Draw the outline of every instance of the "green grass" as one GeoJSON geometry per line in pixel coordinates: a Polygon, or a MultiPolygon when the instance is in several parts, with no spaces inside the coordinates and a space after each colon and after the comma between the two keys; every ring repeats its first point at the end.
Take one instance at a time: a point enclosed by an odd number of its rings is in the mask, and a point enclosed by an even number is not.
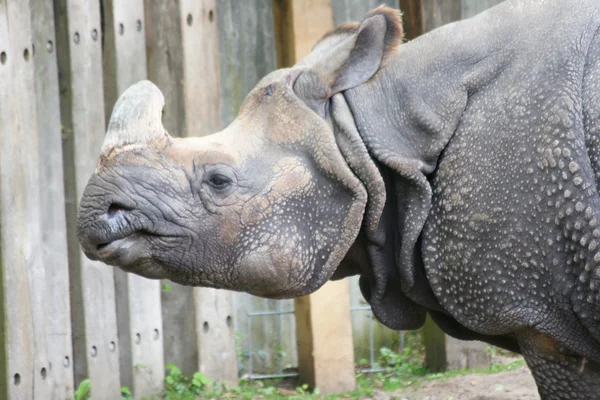
{"type": "MultiPolygon", "coordinates": [[[[490,368],[452,371],[432,374],[422,365],[422,358],[419,353],[413,351],[408,348],[401,354],[382,347],[377,363],[371,367],[384,369],[375,373],[358,373],[356,379],[357,385],[355,390],[344,394],[322,396],[317,390],[311,392],[307,385],[301,385],[294,381],[273,380],[251,381],[242,380],[237,386],[230,386],[217,382],[213,382],[202,373],[197,372],[190,377],[184,375],[179,368],[171,364],[167,365],[167,373],[164,384],[164,392],[150,400],[240,399],[248,400],[257,399],[271,400],[338,399],[359,399],[372,395],[376,390],[393,391],[404,388],[418,386],[433,380],[445,381],[457,376],[478,373],[490,374],[512,370],[526,365],[522,358],[505,365],[495,365],[490,368]]],[[[77,390],[75,400],[87,400],[91,387],[90,380],[84,380],[77,390]]],[[[122,400],[132,400],[131,392],[128,388],[122,388],[122,400]]]]}

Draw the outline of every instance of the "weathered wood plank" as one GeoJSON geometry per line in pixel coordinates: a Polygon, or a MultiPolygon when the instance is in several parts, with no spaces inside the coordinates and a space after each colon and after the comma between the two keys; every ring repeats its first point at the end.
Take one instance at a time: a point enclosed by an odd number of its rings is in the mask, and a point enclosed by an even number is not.
{"type": "MultiPolygon", "coordinates": [[[[237,115],[240,106],[248,93],[262,77],[277,68],[272,0],[246,0],[243,7],[239,2],[232,0],[217,1],[217,21],[219,32],[220,74],[227,79],[221,79],[221,116],[224,125],[230,123],[237,115]]],[[[293,300],[269,300],[242,293],[233,293],[234,314],[234,330],[241,334],[240,345],[244,353],[244,359],[240,367],[243,373],[249,373],[250,363],[254,374],[264,374],[277,373],[286,365],[297,365],[295,328],[292,315],[280,316],[248,317],[249,312],[262,311],[293,310],[293,300]]]]}
{"type": "Polygon", "coordinates": [[[36,296],[45,303],[45,316],[35,317],[36,325],[43,321],[47,326],[40,332],[44,337],[46,348],[39,348],[43,344],[36,341],[36,353],[40,353],[47,357],[47,366],[38,372],[46,377],[50,398],[57,399],[72,398],[74,392],[69,292],[68,252],[67,253],[62,154],[62,146],[57,63],[55,47],[54,16],[52,1],[31,1],[31,22],[32,20],[36,90],[35,94],[40,166],[40,181],[39,186],[41,202],[41,243],[44,271],[43,277],[36,273],[37,279],[44,278],[38,285],[45,289],[45,296],[36,296]]]}
{"type": "Polygon", "coordinates": [[[437,325],[433,321],[429,315],[427,319],[422,331],[423,339],[426,351],[425,358],[425,363],[430,372],[438,372],[445,371],[447,367],[446,348],[445,335],[437,325]]]}
{"type": "Polygon", "coordinates": [[[235,336],[233,328],[232,297],[230,292],[221,290],[206,288],[194,288],[194,298],[196,306],[196,325],[199,361],[199,370],[211,379],[233,383],[238,382],[238,372],[235,345],[235,336]]]}
{"type": "Polygon", "coordinates": [[[273,15],[275,22],[276,52],[277,52],[277,65],[280,67],[288,67],[293,65],[296,61],[296,55],[294,35],[294,31],[293,4],[291,0],[273,0],[273,15]]]}
{"type": "Polygon", "coordinates": [[[277,44],[278,62],[279,68],[291,66],[309,52],[316,43],[322,36],[333,28],[333,17],[332,0],[307,0],[303,1],[291,0],[273,0],[273,4],[277,44]]]}
{"type": "Polygon", "coordinates": [[[422,34],[445,24],[461,19],[463,15],[461,0],[399,0],[400,9],[403,11],[403,23],[407,39],[413,39],[422,34]]]}
{"type": "MultiPolygon", "coordinates": [[[[164,369],[160,281],[151,280],[116,269],[115,280],[118,328],[119,332],[121,382],[132,389],[135,398],[147,397],[159,393],[163,387],[164,369]]],[[[146,52],[144,28],[144,5],[142,0],[124,2],[116,0],[103,1],[104,19],[104,94],[107,124],[110,117],[110,112],[119,95],[131,85],[147,77],[146,66],[146,52]]]]}
{"type": "Polygon", "coordinates": [[[65,179],[65,193],[70,274],[74,372],[76,385],[87,377],[92,380],[92,398],[97,399],[114,399],[120,397],[119,361],[113,269],[101,263],[88,260],[80,250],[76,234],[77,205],[89,178],[94,172],[105,132],[105,119],[103,95],[101,32],[99,1],[67,0],[55,0],[54,6],[56,33],[56,46],[59,69],[59,84],[61,96],[61,117],[63,128],[63,160],[65,179]]]}
{"type": "Polygon", "coordinates": [[[41,394],[39,389],[34,391],[35,385],[41,382],[36,373],[41,361],[35,350],[34,340],[39,337],[34,333],[33,318],[40,304],[32,305],[30,280],[34,272],[41,272],[41,249],[36,248],[41,236],[35,218],[39,216],[38,161],[35,119],[30,117],[35,114],[33,78],[33,63],[31,59],[31,37],[28,8],[16,1],[0,1],[0,105],[0,123],[2,138],[0,142],[0,276],[2,283],[1,316],[0,370],[1,374],[0,397],[14,399],[29,399],[41,394]]]}
{"type": "MultiPolygon", "coordinates": [[[[185,112],[183,92],[183,55],[182,30],[179,3],[174,1],[154,0],[144,0],[145,26],[147,57],[147,70],[148,78],[160,88],[165,98],[165,106],[163,110],[163,125],[172,136],[185,137],[185,112]]],[[[165,324],[165,335],[167,335],[166,328],[166,320],[162,320],[165,324]]],[[[165,347],[165,358],[168,359],[167,352],[165,347]]],[[[164,318],[168,318],[165,312],[164,318]]]]}
{"type": "MultiPolygon", "coordinates": [[[[186,132],[188,136],[201,136],[213,133],[221,129],[220,91],[221,83],[219,65],[219,41],[215,0],[182,0],[180,4],[183,48],[183,76],[184,104],[186,115],[186,132]]],[[[204,288],[194,288],[195,312],[199,370],[212,379],[235,383],[238,379],[235,346],[235,337],[232,320],[232,293],[227,291],[204,288]]]]}
{"type": "MultiPolygon", "coordinates": [[[[180,6],[178,2],[158,0],[144,0],[148,79],[155,83],[161,90],[165,99],[165,106],[163,110],[163,125],[172,136],[186,137],[186,116],[183,91],[183,61],[182,22],[180,6]]],[[[163,350],[165,363],[175,364],[188,376],[198,370],[198,352],[196,335],[195,307],[192,287],[188,287],[165,280],[161,283],[166,289],[161,291],[161,297],[163,328],[163,350]]]]}
{"type": "Polygon", "coordinates": [[[422,0],[399,0],[399,5],[403,15],[403,26],[406,39],[411,40],[424,33],[424,28],[423,5],[422,0]]]}
{"type": "MultiPolygon", "coordinates": [[[[299,372],[302,379],[325,394],[352,390],[355,386],[354,363],[348,280],[329,282],[316,292],[308,296],[296,299],[295,304],[296,325],[298,346],[299,372]]],[[[331,0],[311,0],[307,1],[291,0],[274,0],[274,8],[278,10],[275,16],[275,25],[288,27],[278,39],[280,43],[276,49],[282,49],[288,53],[278,59],[291,64],[278,66],[280,67],[289,66],[310,52],[315,43],[326,33],[333,28],[333,13],[331,0]]],[[[282,34],[280,29],[277,34],[282,34]]]]}
{"type": "Polygon", "coordinates": [[[397,9],[399,8],[399,0],[389,0],[385,1],[379,0],[332,0],[333,15],[334,25],[336,26],[349,21],[361,21],[366,14],[371,10],[381,5],[385,5],[397,9]]]}
{"type": "Polygon", "coordinates": [[[221,84],[221,118],[224,126],[228,124],[237,116],[239,108],[246,96],[261,78],[277,68],[277,62],[275,44],[273,10],[272,0],[244,0],[243,7],[239,1],[231,0],[218,0],[216,16],[219,33],[219,49],[221,84]]]}
{"type": "Polygon", "coordinates": [[[195,302],[193,294],[193,288],[176,284],[165,279],[161,284],[167,289],[163,290],[161,298],[163,314],[163,342],[165,364],[171,363],[178,366],[184,374],[190,376],[199,369],[198,349],[196,327],[196,323],[195,302]]]}
{"type": "Polygon", "coordinates": [[[486,343],[477,341],[465,341],[456,339],[448,335],[446,337],[446,348],[447,370],[473,369],[488,368],[491,366],[491,355],[489,351],[490,345],[486,343]]]}
{"type": "Polygon", "coordinates": [[[214,133],[221,129],[220,112],[220,87],[218,31],[216,17],[216,0],[180,0],[183,52],[183,76],[184,106],[186,113],[186,136],[202,136],[214,133]],[[201,42],[198,38],[202,38],[201,42]]]}
{"type": "Polygon", "coordinates": [[[299,371],[301,378],[313,387],[319,388],[320,392],[325,394],[346,392],[354,389],[355,385],[353,342],[351,322],[348,280],[329,282],[313,294],[296,299],[295,307],[298,345],[299,371]]]}
{"type": "Polygon", "coordinates": [[[459,20],[462,18],[462,6],[460,0],[422,0],[423,14],[423,23],[424,31],[426,32],[451,22],[459,20]]]}
{"type": "Polygon", "coordinates": [[[504,1],[505,0],[462,0],[462,18],[468,18],[478,14],[485,10],[494,6],[504,1]]]}
{"type": "MultiPolygon", "coordinates": [[[[165,127],[176,136],[200,136],[209,134],[221,129],[219,56],[219,42],[216,4],[215,0],[197,1],[164,2],[156,0],[145,0],[148,23],[146,31],[148,50],[148,77],[159,86],[165,95],[165,127]]],[[[164,281],[172,289],[162,294],[165,337],[172,339],[171,343],[165,342],[165,359],[181,367],[188,374],[200,369],[212,379],[233,382],[237,382],[237,370],[234,334],[231,317],[231,293],[199,288],[188,288],[164,281]]]]}

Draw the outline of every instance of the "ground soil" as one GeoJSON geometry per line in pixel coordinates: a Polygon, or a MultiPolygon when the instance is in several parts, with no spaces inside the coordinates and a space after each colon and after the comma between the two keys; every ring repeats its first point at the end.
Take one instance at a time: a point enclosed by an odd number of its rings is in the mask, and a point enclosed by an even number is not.
{"type": "Polygon", "coordinates": [[[417,387],[411,387],[393,392],[376,392],[368,399],[377,400],[540,400],[532,375],[527,367],[522,367],[517,369],[493,374],[471,374],[427,382],[417,387]]]}

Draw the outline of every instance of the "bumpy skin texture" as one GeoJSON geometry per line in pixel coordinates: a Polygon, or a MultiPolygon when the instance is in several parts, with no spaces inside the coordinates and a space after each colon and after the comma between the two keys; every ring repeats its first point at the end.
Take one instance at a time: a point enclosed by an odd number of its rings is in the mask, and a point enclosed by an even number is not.
{"type": "MultiPolygon", "coordinates": [[[[600,197],[598,193],[600,114],[600,4],[595,1],[509,1],[473,19],[446,26],[401,47],[389,67],[373,81],[345,93],[362,137],[374,158],[389,168],[398,182],[397,160],[407,159],[421,161],[420,172],[428,177],[432,193],[414,177],[399,181],[404,186],[395,194],[411,217],[400,221],[397,228],[423,223],[420,252],[430,286],[443,311],[440,316],[459,331],[450,332],[457,336],[500,335],[514,346],[515,338],[533,371],[544,399],[599,398],[600,326],[600,197]],[[372,117],[386,101],[383,118],[372,117]],[[406,194],[412,199],[407,205],[406,194]]],[[[398,265],[409,277],[419,275],[419,262],[408,262],[400,242],[396,247],[398,265]]],[[[421,290],[421,285],[408,285],[405,278],[403,289],[416,304],[432,309],[410,291],[421,290]]]]}
{"type": "Polygon", "coordinates": [[[347,24],[323,38],[308,56],[291,69],[277,71],[265,77],[249,95],[237,119],[223,131],[205,138],[172,139],[161,130],[156,113],[162,104],[158,95],[145,110],[142,94],[120,102],[118,131],[109,132],[102,159],[80,202],[79,238],[87,255],[150,278],[169,278],[184,284],[241,290],[268,297],[291,297],[313,292],[327,280],[359,273],[361,290],[379,320],[396,330],[421,327],[428,312],[447,333],[462,339],[480,339],[524,354],[544,399],[600,399],[600,162],[600,3],[596,0],[510,0],[472,19],[445,26],[403,45],[399,15],[383,7],[370,12],[360,24],[347,24]],[[139,131],[151,126],[149,135],[139,131]]]}

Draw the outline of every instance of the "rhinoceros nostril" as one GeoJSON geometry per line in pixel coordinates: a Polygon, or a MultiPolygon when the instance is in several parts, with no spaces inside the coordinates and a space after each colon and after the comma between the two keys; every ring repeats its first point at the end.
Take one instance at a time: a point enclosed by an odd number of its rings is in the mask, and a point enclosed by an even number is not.
{"type": "Polygon", "coordinates": [[[112,217],[120,213],[124,213],[132,210],[133,208],[127,206],[117,202],[111,203],[107,211],[107,215],[108,217],[112,217]]]}

